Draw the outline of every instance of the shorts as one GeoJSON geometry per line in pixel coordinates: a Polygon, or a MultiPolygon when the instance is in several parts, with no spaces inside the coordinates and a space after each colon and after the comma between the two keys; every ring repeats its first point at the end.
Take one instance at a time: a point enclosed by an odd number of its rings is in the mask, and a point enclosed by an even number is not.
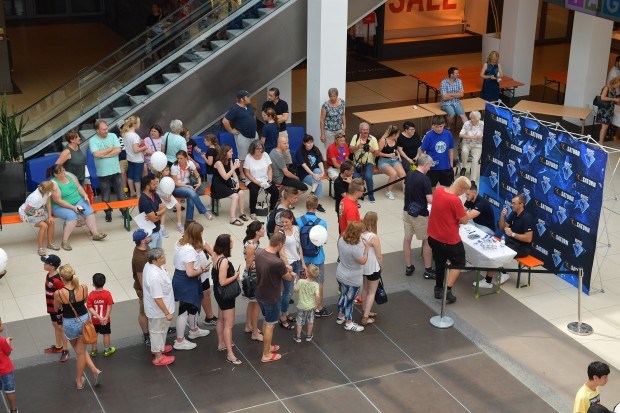
{"type": "Polygon", "coordinates": [[[143,290],[141,289],[134,289],[138,298],[139,304],[139,315],[144,316],[146,316],[144,309],[143,290]]]}
{"type": "Polygon", "coordinates": [[[280,315],[280,302],[272,303],[267,303],[261,299],[257,297],[256,299],[259,304],[265,323],[270,324],[275,324],[278,322],[280,315]]]}
{"type": "Polygon", "coordinates": [[[394,168],[399,164],[402,162],[397,158],[379,158],[377,164],[378,169],[381,170],[384,166],[388,165],[394,168]]]}
{"type": "Polygon", "coordinates": [[[377,271],[372,274],[364,274],[363,276],[367,278],[368,281],[376,281],[380,279],[381,277],[381,271],[377,271]]]}
{"type": "Polygon", "coordinates": [[[416,239],[421,240],[426,240],[428,237],[427,229],[428,231],[428,224],[429,216],[420,216],[414,217],[409,215],[407,211],[402,211],[403,218],[404,232],[406,236],[411,236],[416,235],[416,239]]]}
{"type": "Polygon", "coordinates": [[[128,169],[128,161],[125,159],[119,161],[121,172],[126,172],[128,169]]]}
{"type": "Polygon", "coordinates": [[[89,317],[88,313],[76,318],[70,318],[64,317],[63,322],[64,333],[68,340],[73,340],[79,338],[82,334],[82,324],[87,321],[89,317]]]}
{"type": "Polygon", "coordinates": [[[15,388],[14,373],[12,370],[11,372],[4,375],[0,376],[0,380],[1,390],[3,390],[5,394],[6,393],[13,393],[15,392],[15,388]]]}
{"type": "Polygon", "coordinates": [[[36,216],[29,216],[24,214],[20,214],[20,217],[23,222],[26,222],[32,224],[37,224],[44,221],[48,219],[48,214],[46,209],[42,209],[42,215],[36,216]]]}
{"type": "Polygon", "coordinates": [[[440,107],[448,116],[452,116],[456,115],[460,116],[465,114],[464,108],[463,107],[459,101],[456,105],[441,105],[440,107]]]}
{"type": "Polygon", "coordinates": [[[93,210],[89,203],[83,199],[82,199],[76,203],[75,206],[80,206],[84,208],[84,212],[78,215],[74,210],[56,205],[52,206],[52,211],[53,215],[57,217],[66,221],[73,221],[78,220],[79,216],[86,217],[93,214],[93,210]]]}
{"type": "Polygon", "coordinates": [[[258,138],[258,134],[256,132],[255,136],[248,138],[241,134],[235,135],[235,141],[237,149],[237,156],[241,161],[245,160],[248,153],[249,146],[252,141],[258,138]]]}
{"type": "Polygon", "coordinates": [[[202,290],[203,292],[209,290],[211,287],[210,283],[210,279],[208,278],[203,281],[201,285],[202,285],[202,290]]]}
{"type": "Polygon", "coordinates": [[[144,162],[138,163],[127,161],[128,163],[127,175],[127,179],[136,182],[141,182],[142,174],[144,166],[144,162]]]}
{"type": "Polygon", "coordinates": [[[315,309],[311,309],[309,310],[298,310],[296,316],[296,325],[298,326],[302,326],[306,324],[313,324],[314,322],[315,313],[315,309]]]}
{"type": "Polygon", "coordinates": [[[108,322],[106,325],[96,324],[93,323],[95,330],[97,333],[98,334],[107,335],[111,334],[111,324],[108,322]]]}
{"type": "Polygon", "coordinates": [[[159,231],[151,233],[151,237],[152,239],[150,243],[148,244],[149,248],[162,248],[163,243],[163,239],[159,231]]]}
{"type": "Polygon", "coordinates": [[[431,187],[435,187],[438,183],[446,187],[450,186],[454,180],[454,172],[451,168],[444,170],[430,170],[426,173],[431,182],[431,187]]]}
{"type": "Polygon", "coordinates": [[[57,323],[58,325],[62,325],[63,323],[62,311],[57,312],[59,313],[48,313],[53,323],[57,323]]]}

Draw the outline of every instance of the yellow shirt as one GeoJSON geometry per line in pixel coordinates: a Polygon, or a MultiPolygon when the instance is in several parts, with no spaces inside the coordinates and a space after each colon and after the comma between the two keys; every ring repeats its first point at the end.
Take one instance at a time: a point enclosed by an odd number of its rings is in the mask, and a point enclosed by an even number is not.
{"type": "Polygon", "coordinates": [[[596,404],[600,404],[600,393],[598,389],[592,390],[584,384],[578,391],[575,398],[574,409],[573,408],[574,413],[587,413],[588,408],[592,405],[596,404]]]}
{"type": "MultiPolygon", "coordinates": [[[[364,155],[361,155],[363,149],[357,149],[354,154],[353,161],[357,163],[370,164],[375,164],[375,155],[367,151],[364,155]]],[[[367,142],[373,151],[378,151],[379,148],[377,139],[373,136],[369,135],[367,142]]],[[[359,135],[357,134],[353,136],[350,145],[355,147],[359,145],[359,135]]]]}

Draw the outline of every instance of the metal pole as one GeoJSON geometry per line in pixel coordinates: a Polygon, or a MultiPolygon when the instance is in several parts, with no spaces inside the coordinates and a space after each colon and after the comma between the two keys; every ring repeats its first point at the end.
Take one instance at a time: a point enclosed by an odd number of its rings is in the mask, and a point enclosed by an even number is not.
{"type": "Polygon", "coordinates": [[[447,285],[449,272],[449,268],[446,266],[444,277],[444,281],[442,301],[440,315],[431,317],[430,322],[433,326],[437,328],[444,329],[452,327],[454,323],[453,319],[447,316],[444,316],[444,310],[446,302],[447,285]]]}
{"type": "Polygon", "coordinates": [[[582,323],[581,318],[582,293],[583,279],[583,270],[581,267],[578,271],[578,321],[569,323],[567,327],[571,332],[577,335],[584,336],[593,334],[593,328],[589,325],[585,323],[582,323]]]}

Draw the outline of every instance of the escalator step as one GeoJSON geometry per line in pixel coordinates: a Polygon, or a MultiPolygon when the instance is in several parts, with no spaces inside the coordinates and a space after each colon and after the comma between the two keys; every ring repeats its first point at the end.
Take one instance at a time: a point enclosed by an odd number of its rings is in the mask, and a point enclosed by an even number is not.
{"type": "Polygon", "coordinates": [[[115,114],[119,117],[121,117],[125,114],[132,110],[132,107],[130,106],[125,106],[121,107],[114,107],[113,110],[115,114]]]}
{"type": "Polygon", "coordinates": [[[212,40],[211,43],[211,47],[215,50],[221,47],[222,47],[228,43],[228,40],[212,40]]]}
{"type": "Polygon", "coordinates": [[[167,83],[172,81],[180,76],[180,73],[166,73],[162,75],[162,77],[167,83]]]}
{"type": "Polygon", "coordinates": [[[187,71],[191,69],[192,67],[196,65],[196,62],[183,62],[178,64],[181,70],[183,71],[187,71]]]}
{"type": "Polygon", "coordinates": [[[155,93],[158,91],[165,86],[162,84],[153,84],[151,85],[146,85],[146,88],[150,95],[151,94],[155,93]]]}

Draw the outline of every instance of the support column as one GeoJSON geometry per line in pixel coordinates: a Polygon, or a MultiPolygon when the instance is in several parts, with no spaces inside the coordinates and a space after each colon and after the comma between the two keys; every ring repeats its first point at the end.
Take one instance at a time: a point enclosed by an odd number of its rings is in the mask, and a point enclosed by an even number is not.
{"type": "Polygon", "coordinates": [[[538,9],[538,1],[526,0],[511,0],[504,2],[503,11],[500,49],[501,49],[500,61],[505,74],[520,82],[525,83],[525,85],[516,89],[516,96],[524,96],[530,94],[531,76],[538,9]]]}
{"type": "Polygon", "coordinates": [[[13,87],[11,79],[11,74],[9,60],[9,48],[7,38],[7,31],[6,27],[3,3],[0,3],[0,28],[3,32],[0,36],[3,40],[0,40],[0,93],[13,93],[13,87]]]}
{"type": "MultiPolygon", "coordinates": [[[[346,68],[348,0],[310,0],[308,4],[307,76],[306,125],[307,132],[315,137],[315,144],[321,149],[319,121],[321,106],[328,98],[327,91],[333,87],[338,89],[340,98],[346,100],[346,68]]],[[[321,151],[325,154],[325,148],[321,151]]]]}
{"type": "MultiPolygon", "coordinates": [[[[606,81],[613,28],[613,21],[582,13],[576,11],[574,19],[572,35],[568,71],[568,76],[565,97],[565,106],[592,107],[592,101],[595,95],[600,92],[606,81]]],[[[572,123],[580,124],[580,120],[572,119],[564,119],[572,123]]],[[[586,125],[591,121],[591,117],[586,120],[586,125]]]]}

